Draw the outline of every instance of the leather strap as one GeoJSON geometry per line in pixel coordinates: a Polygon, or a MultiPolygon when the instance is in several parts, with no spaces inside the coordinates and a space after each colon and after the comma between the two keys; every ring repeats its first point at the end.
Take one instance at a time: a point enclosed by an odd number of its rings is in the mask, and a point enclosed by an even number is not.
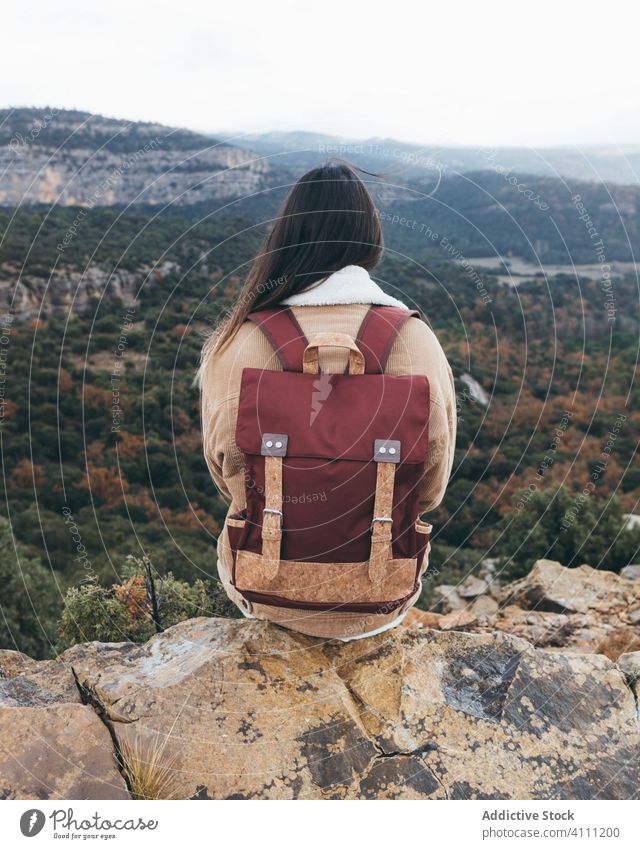
{"type": "Polygon", "coordinates": [[[265,456],[265,508],[262,521],[262,563],[267,580],[272,580],[277,574],[280,564],[282,529],[282,508],[283,502],[282,479],[282,456],[265,456]]]}
{"type": "Polygon", "coordinates": [[[370,581],[374,584],[378,584],[383,581],[389,561],[392,559],[392,520],[393,498],[396,464],[392,462],[377,462],[377,469],[375,499],[372,526],[371,548],[368,573],[370,581]]]}
{"type": "Polygon", "coordinates": [[[357,347],[352,337],[347,334],[327,332],[315,333],[303,354],[303,372],[309,374],[319,374],[319,347],[341,347],[349,350],[348,374],[363,374],[365,366],[364,358],[361,352],[357,347]]]}
{"type": "Polygon", "coordinates": [[[356,344],[365,357],[365,373],[384,373],[390,352],[400,330],[409,318],[414,317],[421,318],[420,313],[414,310],[406,310],[399,307],[383,306],[372,306],[365,315],[357,335],[356,344]]]}
{"type": "Polygon", "coordinates": [[[276,308],[250,313],[248,317],[265,335],[278,357],[284,371],[301,371],[303,355],[308,342],[292,311],[286,307],[278,307],[276,308]]]}

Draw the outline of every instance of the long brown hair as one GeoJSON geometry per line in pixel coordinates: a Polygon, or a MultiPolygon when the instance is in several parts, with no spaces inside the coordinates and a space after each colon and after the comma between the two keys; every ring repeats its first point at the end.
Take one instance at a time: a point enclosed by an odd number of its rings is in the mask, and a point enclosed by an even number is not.
{"type": "Polygon", "coordinates": [[[327,276],[348,265],[358,265],[370,271],[379,263],[383,249],[383,236],[379,217],[371,195],[364,182],[350,165],[338,161],[314,168],[302,176],[293,187],[284,202],[250,270],[235,307],[227,321],[214,333],[205,347],[203,356],[221,349],[231,340],[250,312],[275,306],[284,299],[309,288],[327,276]]]}

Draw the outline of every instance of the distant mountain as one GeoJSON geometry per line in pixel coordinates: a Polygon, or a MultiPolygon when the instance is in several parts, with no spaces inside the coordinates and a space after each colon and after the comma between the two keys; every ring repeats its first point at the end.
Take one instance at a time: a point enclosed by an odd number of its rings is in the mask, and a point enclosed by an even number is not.
{"type": "Polygon", "coordinates": [[[179,205],[230,198],[259,191],[269,185],[270,169],[264,158],[218,140],[182,129],[171,128],[158,124],[124,121],[76,111],[52,109],[0,109],[0,205],[10,206],[32,203],[90,206],[175,203],[179,205]]]}
{"type": "MultiPolygon", "coordinates": [[[[515,256],[535,262],[572,263],[633,262],[640,251],[640,187],[634,173],[630,185],[594,180],[590,163],[598,161],[601,172],[623,174],[623,153],[593,148],[590,161],[575,151],[547,151],[545,157],[527,149],[488,150],[419,148],[386,138],[359,142],[311,132],[271,133],[221,139],[157,124],[125,121],[74,111],[11,109],[0,111],[0,206],[9,207],[43,204],[65,207],[165,207],[188,219],[241,217],[249,229],[271,220],[293,182],[309,168],[334,155],[348,159],[383,177],[365,177],[374,193],[383,222],[387,246],[401,255],[417,258],[438,254],[442,258],[459,260],[476,257],[515,256]],[[566,175],[560,178],[553,173],[556,167],[566,175]]],[[[72,216],[66,227],[72,236],[77,229],[72,216]]]]}
{"type": "Polygon", "coordinates": [[[333,156],[342,157],[368,170],[405,180],[422,178],[436,172],[451,174],[473,171],[503,169],[510,172],[557,178],[569,178],[583,181],[640,184],[640,145],[539,149],[520,147],[447,147],[406,143],[390,138],[375,138],[363,140],[346,139],[322,134],[294,132],[273,132],[244,136],[242,141],[253,149],[288,167],[297,168],[310,168],[320,160],[333,156]]]}

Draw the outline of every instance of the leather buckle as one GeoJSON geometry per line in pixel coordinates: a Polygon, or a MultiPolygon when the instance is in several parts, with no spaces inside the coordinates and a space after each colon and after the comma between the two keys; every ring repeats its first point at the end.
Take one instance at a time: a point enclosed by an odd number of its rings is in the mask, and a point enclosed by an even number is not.
{"type": "Polygon", "coordinates": [[[374,451],[373,460],[379,463],[399,463],[401,458],[401,442],[397,440],[376,439],[374,443],[374,451]]]}
{"type": "Polygon", "coordinates": [[[263,510],[263,514],[269,514],[276,515],[280,517],[280,526],[282,529],[283,523],[283,511],[273,508],[266,508],[266,506],[263,510]]]}

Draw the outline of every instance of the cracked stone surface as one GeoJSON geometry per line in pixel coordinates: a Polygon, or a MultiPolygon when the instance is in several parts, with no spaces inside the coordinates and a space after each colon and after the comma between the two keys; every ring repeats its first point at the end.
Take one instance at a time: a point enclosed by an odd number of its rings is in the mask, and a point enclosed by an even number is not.
{"type": "Polygon", "coordinates": [[[93,709],[83,703],[70,665],[60,660],[37,662],[18,652],[0,650],[0,799],[126,799],[130,797],[118,768],[110,732],[93,709]]]}
{"type": "MultiPolygon", "coordinates": [[[[351,798],[427,799],[432,798],[529,798],[552,799],[636,798],[640,784],[640,726],[634,694],[621,670],[604,655],[567,654],[539,649],[513,635],[402,628],[362,641],[344,644],[308,638],[259,621],[193,619],[156,636],[144,645],[91,643],[72,648],[55,661],[37,662],[13,657],[4,664],[12,669],[13,701],[0,711],[3,741],[9,740],[18,760],[27,749],[36,712],[44,714],[35,738],[59,755],[60,781],[53,782],[51,763],[45,767],[51,796],[108,798],[108,792],[127,794],[112,751],[128,743],[149,754],[160,747],[176,776],[179,797],[204,799],[351,798]],[[34,688],[50,691],[52,702],[34,707],[34,688]],[[79,796],[75,773],[85,775],[79,796]],[[18,738],[14,730],[20,716],[24,717],[18,738]]],[[[36,797],[34,780],[21,788],[6,760],[0,766],[0,786],[36,797]]],[[[31,773],[37,775],[39,762],[33,761],[31,773]]]]}

